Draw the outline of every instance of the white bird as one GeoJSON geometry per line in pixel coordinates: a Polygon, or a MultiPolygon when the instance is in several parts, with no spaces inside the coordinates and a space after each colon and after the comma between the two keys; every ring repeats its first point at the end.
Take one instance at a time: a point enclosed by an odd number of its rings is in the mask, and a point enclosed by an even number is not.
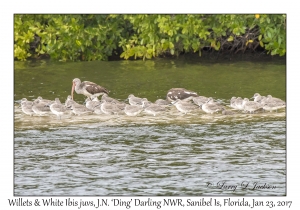
{"type": "Polygon", "coordinates": [[[212,114],[219,111],[222,111],[224,107],[221,105],[217,103],[213,102],[212,98],[210,99],[205,103],[202,106],[202,110],[207,113],[212,114]]]}
{"type": "Polygon", "coordinates": [[[179,111],[185,114],[186,114],[195,110],[199,109],[200,108],[196,105],[189,102],[183,101],[178,99],[176,100],[172,102],[171,102],[177,109],[179,111]]]}
{"type": "Polygon", "coordinates": [[[142,106],[142,100],[148,100],[146,98],[142,98],[136,97],[132,94],[131,93],[128,97],[129,103],[131,105],[142,106]]]}
{"type": "Polygon", "coordinates": [[[138,105],[128,105],[128,103],[125,107],[124,111],[126,115],[131,116],[135,116],[139,114],[143,109],[142,106],[138,105]]]}
{"type": "Polygon", "coordinates": [[[60,98],[55,98],[55,102],[50,105],[50,108],[51,112],[61,119],[61,117],[67,110],[68,109],[64,106],[66,105],[61,104],[60,100],[58,99],[60,98]]]}
{"type": "Polygon", "coordinates": [[[243,103],[243,107],[245,111],[249,111],[250,113],[254,113],[254,111],[258,110],[264,107],[263,106],[263,105],[257,102],[253,101],[249,101],[249,99],[248,98],[244,98],[243,103]]]}

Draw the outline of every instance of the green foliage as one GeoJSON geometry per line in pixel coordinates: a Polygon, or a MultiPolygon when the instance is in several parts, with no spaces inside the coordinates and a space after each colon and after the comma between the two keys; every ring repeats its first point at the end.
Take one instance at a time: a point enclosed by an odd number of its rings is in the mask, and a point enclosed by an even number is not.
{"type": "Polygon", "coordinates": [[[64,61],[69,60],[106,60],[108,56],[112,55],[113,50],[116,49],[124,29],[124,22],[121,16],[117,18],[112,18],[108,15],[16,15],[14,27],[15,35],[15,59],[24,60],[33,54],[37,57],[45,53],[49,54],[52,58],[64,61]],[[38,46],[35,46],[35,50],[32,54],[28,53],[31,45],[34,40],[34,35],[37,35],[40,39],[38,46]]]}
{"type": "Polygon", "coordinates": [[[281,56],[285,55],[286,51],[286,15],[260,15],[260,17],[256,19],[257,23],[255,23],[259,26],[261,35],[259,38],[261,46],[263,46],[267,51],[273,55],[279,54],[281,56]]]}
{"type": "Polygon", "coordinates": [[[286,51],[286,15],[238,15],[234,14],[226,15],[194,15],[196,14],[184,15],[180,14],[174,15],[168,15],[154,14],[148,15],[145,14],[141,15],[15,15],[14,26],[14,55],[17,60],[25,60],[31,57],[38,57],[44,54],[48,54],[52,58],[65,61],[68,60],[106,60],[115,53],[119,53],[120,57],[125,59],[134,58],[150,59],[165,54],[178,55],[183,52],[201,53],[202,48],[217,50],[223,50],[230,49],[235,51],[250,49],[254,50],[258,45],[264,48],[272,55],[285,55],[286,51]]]}

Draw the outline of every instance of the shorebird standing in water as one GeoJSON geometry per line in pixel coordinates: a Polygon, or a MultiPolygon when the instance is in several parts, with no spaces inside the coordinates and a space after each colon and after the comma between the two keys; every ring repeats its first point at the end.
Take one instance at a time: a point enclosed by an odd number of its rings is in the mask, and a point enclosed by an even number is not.
{"type": "Polygon", "coordinates": [[[177,110],[185,114],[188,114],[186,113],[191,112],[200,108],[196,105],[189,102],[183,101],[179,99],[176,100],[171,103],[177,108],[177,110]]]}
{"type": "Polygon", "coordinates": [[[55,98],[55,102],[50,105],[50,108],[51,112],[61,119],[61,117],[67,110],[66,106],[62,104],[61,103],[59,99],[60,98],[55,98]]]}
{"type": "Polygon", "coordinates": [[[21,100],[21,108],[23,112],[24,113],[31,116],[36,113],[32,110],[33,102],[29,101],[25,98],[24,98],[22,99],[21,100]]]}

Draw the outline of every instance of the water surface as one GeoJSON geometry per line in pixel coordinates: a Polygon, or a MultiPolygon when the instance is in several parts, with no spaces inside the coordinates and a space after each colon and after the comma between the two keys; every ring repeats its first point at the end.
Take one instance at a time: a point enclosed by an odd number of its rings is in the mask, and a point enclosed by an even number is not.
{"type": "MultiPolygon", "coordinates": [[[[26,116],[15,104],[14,165],[14,192],[15,196],[34,195],[189,195],[286,195],[286,117],[285,110],[274,112],[261,112],[254,114],[247,114],[239,112],[232,116],[218,114],[210,115],[198,111],[185,115],[178,112],[174,106],[169,111],[159,116],[151,116],[144,113],[136,117],[121,115],[89,115],[83,116],[65,115],[61,121],[53,115],[45,116],[26,116]],[[255,184],[260,185],[266,184],[270,188],[260,189],[252,189],[255,184]],[[234,190],[225,187],[230,185],[237,186],[234,190]]],[[[131,92],[137,97],[145,97],[152,101],[165,97],[168,90],[173,87],[181,87],[198,92],[199,95],[210,96],[228,106],[231,96],[251,98],[256,91],[263,95],[271,95],[285,100],[286,91],[285,62],[281,61],[255,62],[244,61],[236,62],[204,62],[199,60],[180,58],[182,59],[158,59],[144,62],[140,61],[86,62],[62,63],[49,61],[29,62],[15,62],[14,99],[18,100],[24,97],[30,100],[40,96],[49,99],[59,98],[63,103],[70,92],[74,77],[95,82],[110,90],[110,96],[124,101],[131,92]]],[[[84,100],[84,96],[75,94],[75,100],[81,104],[84,100]]]]}

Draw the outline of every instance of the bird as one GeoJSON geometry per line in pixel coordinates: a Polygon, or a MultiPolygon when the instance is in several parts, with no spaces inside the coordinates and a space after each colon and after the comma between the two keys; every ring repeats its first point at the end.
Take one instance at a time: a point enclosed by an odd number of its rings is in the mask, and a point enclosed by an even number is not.
{"type": "Polygon", "coordinates": [[[200,107],[210,99],[204,96],[199,96],[197,97],[193,97],[192,99],[194,103],[200,107]]]}
{"type": "Polygon", "coordinates": [[[33,102],[29,101],[25,98],[24,98],[22,99],[21,100],[21,108],[22,112],[28,115],[32,116],[32,115],[36,113],[32,110],[33,102]]]}
{"type": "Polygon", "coordinates": [[[227,110],[224,108],[222,108],[222,114],[225,115],[234,115],[235,113],[233,111],[227,110]]]}
{"type": "Polygon", "coordinates": [[[177,99],[184,100],[188,100],[192,98],[193,97],[198,97],[198,94],[196,92],[188,90],[184,88],[174,88],[170,89],[167,93],[166,99],[171,102],[177,100],[177,99]]]}
{"type": "Polygon", "coordinates": [[[179,111],[185,114],[188,114],[186,113],[191,112],[200,108],[196,105],[189,102],[183,101],[179,99],[178,99],[176,100],[172,102],[171,102],[177,109],[179,111]]]}
{"type": "Polygon", "coordinates": [[[236,98],[235,103],[234,101],[235,109],[240,110],[244,110],[243,103],[243,99],[241,97],[237,97],[239,98],[236,98]]]}
{"type": "Polygon", "coordinates": [[[126,104],[124,111],[126,115],[131,116],[135,116],[139,114],[143,109],[143,107],[139,105],[130,105],[126,104]]]}
{"type": "Polygon", "coordinates": [[[75,78],[74,80],[73,78],[73,83],[71,93],[72,99],[73,101],[73,95],[74,89],[77,94],[82,94],[88,97],[95,96],[97,97],[98,96],[104,93],[108,94],[109,92],[107,89],[103,87],[98,85],[95,83],[88,81],[81,82],[81,80],[77,78],[75,78]]]}
{"type": "Polygon", "coordinates": [[[274,110],[276,110],[276,113],[278,109],[285,108],[286,106],[286,104],[281,102],[270,102],[272,103],[267,103],[263,104],[263,108],[264,110],[272,112],[274,110]]]}
{"type": "Polygon", "coordinates": [[[131,93],[128,97],[129,103],[130,105],[141,106],[142,106],[142,100],[147,100],[146,98],[142,98],[136,97],[132,94],[131,93]]]}
{"type": "Polygon", "coordinates": [[[169,101],[162,99],[157,99],[154,103],[161,106],[167,106],[171,105],[169,101]]]}
{"type": "Polygon", "coordinates": [[[86,98],[85,103],[86,108],[87,108],[94,111],[98,106],[100,108],[102,102],[100,101],[99,100],[97,97],[95,97],[91,100],[90,98],[86,98]]]}
{"type": "Polygon", "coordinates": [[[65,106],[67,109],[71,109],[73,103],[74,104],[79,104],[73,100],[71,96],[72,95],[68,95],[68,96],[65,102],[65,106]]]}
{"type": "Polygon", "coordinates": [[[109,97],[105,92],[102,96],[101,100],[105,100],[106,102],[115,103],[121,103],[119,101],[115,99],[110,97],[109,97]]]}
{"type": "Polygon", "coordinates": [[[251,99],[254,99],[255,102],[260,102],[262,100],[262,96],[258,93],[255,93],[251,99]]]}
{"type": "Polygon", "coordinates": [[[143,107],[145,112],[154,116],[155,116],[160,113],[164,112],[166,109],[166,108],[154,103],[148,102],[150,101],[143,100],[142,103],[143,103],[142,107],[143,107]]]}
{"type": "Polygon", "coordinates": [[[39,96],[37,98],[39,101],[40,102],[49,104],[47,103],[53,103],[54,101],[46,99],[44,99],[40,96],[39,96]]]}
{"type": "Polygon", "coordinates": [[[276,102],[277,103],[281,103],[285,104],[286,103],[282,100],[278,98],[272,97],[271,95],[267,95],[266,103],[267,101],[267,103],[271,103],[276,102]]]}
{"type": "Polygon", "coordinates": [[[101,105],[101,110],[104,114],[108,114],[110,115],[115,114],[119,115],[117,114],[121,114],[122,110],[118,108],[119,107],[115,104],[108,102],[104,100],[103,101],[101,105]]]}
{"type": "Polygon", "coordinates": [[[60,98],[55,98],[55,102],[50,105],[50,108],[51,112],[61,119],[61,117],[67,110],[66,106],[62,104],[61,103],[59,99],[60,98]]]}
{"type": "Polygon", "coordinates": [[[32,101],[28,101],[27,98],[22,98],[20,101],[20,105],[23,105],[21,104],[26,105],[33,105],[33,102],[32,101]]]}
{"type": "Polygon", "coordinates": [[[83,114],[88,114],[92,113],[92,110],[91,110],[87,108],[86,107],[86,106],[80,104],[74,103],[71,105],[72,112],[76,115],[80,115],[79,116],[83,114]]]}
{"type": "Polygon", "coordinates": [[[54,103],[54,101],[48,100],[46,101],[40,98],[36,98],[38,99],[35,99],[33,103],[32,109],[37,115],[41,115],[40,116],[49,114],[51,111],[49,106],[53,103],[54,103]]]}
{"type": "Polygon", "coordinates": [[[207,102],[202,105],[202,110],[207,113],[212,114],[219,111],[223,110],[224,107],[221,105],[215,102],[214,102],[212,98],[210,98],[207,102]]]}
{"type": "Polygon", "coordinates": [[[243,102],[242,106],[243,105],[244,112],[245,111],[249,112],[248,111],[251,113],[254,113],[254,111],[258,110],[264,107],[263,106],[263,105],[257,102],[253,101],[249,101],[249,99],[248,98],[244,98],[243,102]]]}

